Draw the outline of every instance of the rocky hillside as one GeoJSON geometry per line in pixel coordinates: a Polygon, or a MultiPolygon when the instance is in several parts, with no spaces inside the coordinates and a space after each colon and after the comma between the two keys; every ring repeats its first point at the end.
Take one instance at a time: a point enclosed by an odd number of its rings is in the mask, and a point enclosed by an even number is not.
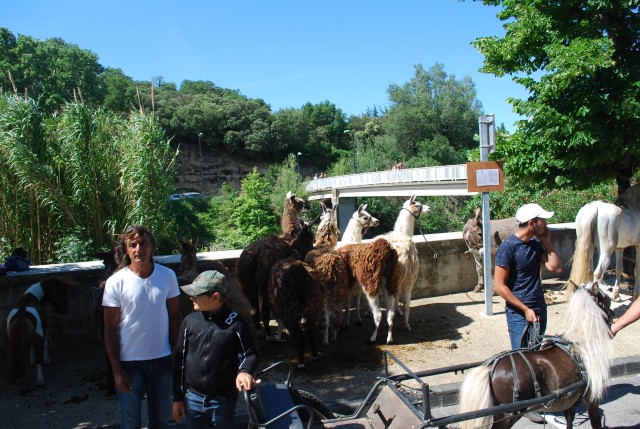
{"type": "Polygon", "coordinates": [[[178,175],[176,183],[176,192],[186,192],[193,191],[200,192],[206,195],[212,195],[216,193],[224,182],[239,185],[241,180],[256,167],[263,174],[269,164],[236,159],[213,151],[208,148],[202,148],[202,159],[200,159],[197,145],[180,144],[178,161],[178,175]]]}

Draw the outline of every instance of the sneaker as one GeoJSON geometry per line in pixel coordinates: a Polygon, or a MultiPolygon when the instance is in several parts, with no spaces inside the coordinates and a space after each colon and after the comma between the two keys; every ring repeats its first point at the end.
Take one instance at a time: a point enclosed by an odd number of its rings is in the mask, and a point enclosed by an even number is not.
{"type": "Polygon", "coordinates": [[[536,423],[544,423],[545,419],[539,412],[535,411],[530,411],[532,412],[525,413],[525,417],[527,417],[531,422],[536,423]]]}

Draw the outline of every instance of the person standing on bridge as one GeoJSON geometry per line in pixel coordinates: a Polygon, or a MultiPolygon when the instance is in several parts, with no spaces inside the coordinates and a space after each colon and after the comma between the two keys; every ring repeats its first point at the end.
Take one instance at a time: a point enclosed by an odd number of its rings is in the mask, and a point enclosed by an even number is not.
{"type": "Polygon", "coordinates": [[[121,429],[141,428],[141,406],[145,393],[147,398],[148,427],[153,428],[167,428],[172,405],[171,394],[172,371],[171,346],[176,344],[181,318],[178,301],[179,292],[176,274],[168,268],[154,263],[155,238],[149,230],[140,225],[134,225],[117,238],[116,259],[120,269],[107,279],[102,302],[104,309],[104,334],[105,346],[113,372],[121,419],[121,429]]]}

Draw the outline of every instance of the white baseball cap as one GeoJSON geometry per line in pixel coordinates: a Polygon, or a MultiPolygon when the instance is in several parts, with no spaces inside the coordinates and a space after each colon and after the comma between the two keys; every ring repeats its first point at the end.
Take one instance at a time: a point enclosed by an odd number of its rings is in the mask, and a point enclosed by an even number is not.
{"type": "Polygon", "coordinates": [[[536,218],[540,218],[547,219],[554,215],[554,211],[545,211],[540,205],[533,203],[529,204],[526,204],[519,208],[516,213],[516,218],[519,223],[523,223],[527,222],[532,219],[536,218]]]}

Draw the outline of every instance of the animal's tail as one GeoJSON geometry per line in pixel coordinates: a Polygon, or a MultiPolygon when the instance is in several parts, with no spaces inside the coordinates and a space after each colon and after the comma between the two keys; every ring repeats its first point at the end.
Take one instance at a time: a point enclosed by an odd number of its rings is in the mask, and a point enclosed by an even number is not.
{"type": "MultiPolygon", "coordinates": [[[[480,366],[471,370],[466,377],[461,386],[459,395],[460,413],[470,412],[482,409],[488,408],[494,405],[491,393],[490,382],[490,374],[491,368],[486,366],[480,366]]],[[[490,427],[493,421],[493,416],[486,416],[470,420],[464,421],[459,424],[460,429],[470,429],[478,427],[490,427]]]]}
{"type": "Polygon", "coordinates": [[[31,322],[25,317],[19,317],[17,314],[9,325],[7,352],[6,378],[8,383],[14,383],[24,376],[27,372],[29,360],[30,340],[33,333],[33,328],[31,322]]]}
{"type": "Polygon", "coordinates": [[[597,220],[598,210],[598,205],[592,202],[582,207],[577,214],[575,223],[577,235],[574,254],[572,258],[572,267],[569,279],[566,285],[567,295],[569,298],[575,291],[577,285],[593,280],[593,271],[592,260],[595,247],[593,238],[597,220]]]}

